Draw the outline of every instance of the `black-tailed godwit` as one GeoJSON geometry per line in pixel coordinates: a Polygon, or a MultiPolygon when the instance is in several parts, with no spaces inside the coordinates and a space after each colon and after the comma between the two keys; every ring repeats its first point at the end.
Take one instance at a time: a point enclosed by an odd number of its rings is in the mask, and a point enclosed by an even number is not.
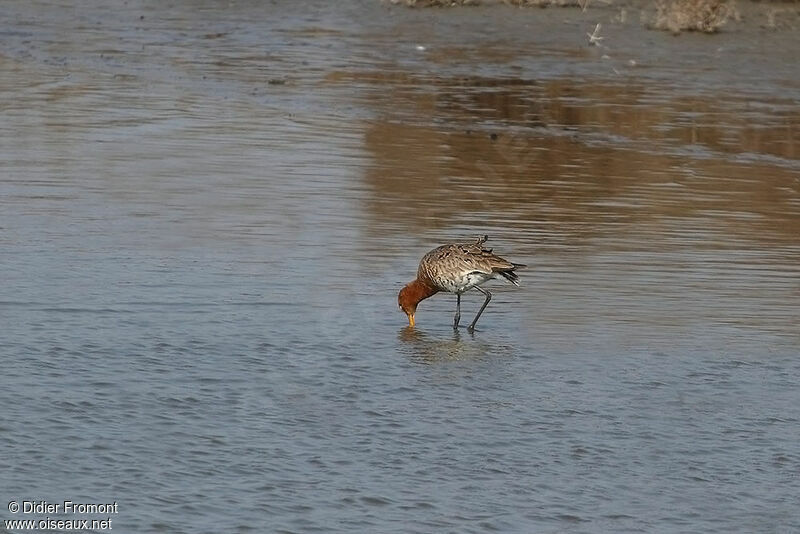
{"type": "Polygon", "coordinates": [[[407,314],[410,326],[414,327],[416,310],[418,303],[442,290],[457,294],[457,304],[454,320],[454,329],[458,328],[460,317],[460,305],[461,295],[472,288],[476,289],[485,295],[485,301],[467,330],[472,332],[479,318],[491,299],[491,293],[479,286],[490,280],[502,278],[518,286],[518,275],[513,271],[526,265],[510,262],[492,253],[492,249],[483,247],[489,236],[482,236],[475,243],[443,245],[432,250],[423,257],[419,265],[416,279],[409,283],[399,292],[398,301],[400,308],[407,314]]]}

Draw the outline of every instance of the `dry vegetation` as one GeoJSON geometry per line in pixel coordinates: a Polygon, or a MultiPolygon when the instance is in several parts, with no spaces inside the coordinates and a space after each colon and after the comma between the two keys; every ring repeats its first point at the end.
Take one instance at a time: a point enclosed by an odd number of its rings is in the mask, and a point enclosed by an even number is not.
{"type": "MultiPolygon", "coordinates": [[[[550,6],[565,7],[584,7],[586,0],[389,0],[393,4],[399,4],[411,7],[443,7],[467,5],[492,4],[502,4],[519,7],[546,7],[550,6]]],[[[607,3],[610,0],[603,0],[607,3]]]]}
{"type": "MultiPolygon", "coordinates": [[[[647,28],[677,33],[688,31],[711,33],[718,32],[729,20],[742,21],[737,0],[381,0],[393,4],[411,7],[438,7],[488,5],[505,5],[519,7],[577,7],[585,11],[589,8],[619,4],[624,12],[626,6],[641,9],[642,19],[647,28]]],[[[772,29],[797,29],[800,25],[800,0],[774,0],[762,2],[758,1],[741,4],[748,21],[757,21],[761,27],[772,29]]]]}
{"type": "Polygon", "coordinates": [[[586,4],[586,0],[501,0],[504,4],[521,7],[547,7],[551,6],[560,7],[579,7],[583,8],[586,4]]]}
{"type": "Polygon", "coordinates": [[[392,4],[400,4],[412,7],[443,7],[467,5],[474,5],[495,3],[496,4],[503,4],[520,7],[546,7],[550,6],[567,7],[571,7],[578,6],[583,7],[585,0],[390,0],[392,4]]]}
{"type": "Polygon", "coordinates": [[[734,1],[718,0],[655,0],[657,10],[653,21],[649,26],[655,29],[670,31],[677,34],[683,31],[696,31],[708,33],[717,32],[731,17],[738,20],[739,14],[734,1]]]}
{"type": "Polygon", "coordinates": [[[480,0],[390,0],[392,4],[400,4],[412,7],[442,7],[462,5],[476,5],[480,3],[480,0]]]}

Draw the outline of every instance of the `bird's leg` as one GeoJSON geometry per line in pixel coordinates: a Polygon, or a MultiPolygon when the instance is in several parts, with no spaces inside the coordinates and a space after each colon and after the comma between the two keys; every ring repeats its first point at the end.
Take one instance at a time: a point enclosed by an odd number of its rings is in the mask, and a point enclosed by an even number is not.
{"type": "Polygon", "coordinates": [[[469,326],[468,329],[469,332],[473,332],[476,324],[479,318],[489,303],[492,297],[491,293],[487,290],[483,289],[476,285],[475,288],[486,296],[486,298],[484,302],[473,321],[469,326]]]}
{"type": "Polygon", "coordinates": [[[460,321],[460,299],[461,295],[457,293],[457,306],[454,318],[454,329],[457,329],[460,321]]]}

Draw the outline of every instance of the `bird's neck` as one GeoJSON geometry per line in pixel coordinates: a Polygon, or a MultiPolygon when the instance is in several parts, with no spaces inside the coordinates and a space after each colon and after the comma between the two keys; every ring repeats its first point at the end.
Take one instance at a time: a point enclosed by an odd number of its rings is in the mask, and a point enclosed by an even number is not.
{"type": "Polygon", "coordinates": [[[440,291],[433,284],[427,281],[418,278],[406,285],[409,298],[414,304],[416,304],[425,299],[430,297],[440,291]]]}

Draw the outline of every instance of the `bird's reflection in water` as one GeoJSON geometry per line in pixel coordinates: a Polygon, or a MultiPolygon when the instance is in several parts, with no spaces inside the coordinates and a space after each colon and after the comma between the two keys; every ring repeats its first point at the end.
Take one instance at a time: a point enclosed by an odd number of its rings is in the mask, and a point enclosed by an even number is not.
{"type": "Polygon", "coordinates": [[[433,364],[439,362],[458,360],[470,360],[481,359],[491,352],[491,344],[476,340],[474,334],[464,334],[459,330],[453,330],[449,335],[432,336],[419,329],[407,326],[399,331],[398,338],[410,358],[417,363],[433,364]]]}

